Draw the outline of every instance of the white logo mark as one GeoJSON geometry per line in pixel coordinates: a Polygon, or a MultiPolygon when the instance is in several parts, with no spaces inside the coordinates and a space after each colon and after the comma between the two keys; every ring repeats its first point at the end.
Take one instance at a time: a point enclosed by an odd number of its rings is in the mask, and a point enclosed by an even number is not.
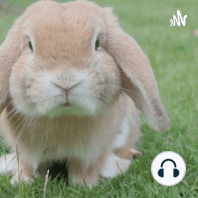
{"type": "Polygon", "coordinates": [[[184,159],[178,154],[172,151],[164,151],[156,156],[153,161],[151,167],[151,171],[154,178],[157,182],[164,186],[173,186],[177,184],[182,181],[185,175],[186,171],[186,165],[184,159]]]}
{"type": "Polygon", "coordinates": [[[184,27],[186,25],[186,21],[187,15],[184,15],[183,19],[180,11],[181,10],[177,10],[177,18],[174,14],[173,17],[173,19],[170,19],[170,26],[175,26],[175,24],[176,26],[175,21],[179,27],[180,25],[180,21],[184,27]]]}

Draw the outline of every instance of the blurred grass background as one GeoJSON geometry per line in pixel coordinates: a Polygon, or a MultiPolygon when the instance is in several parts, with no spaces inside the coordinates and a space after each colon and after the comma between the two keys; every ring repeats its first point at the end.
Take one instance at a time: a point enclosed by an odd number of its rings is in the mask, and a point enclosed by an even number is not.
{"type": "MultiPolygon", "coordinates": [[[[143,118],[142,123],[142,137],[138,146],[139,150],[143,151],[144,155],[134,161],[127,173],[116,178],[111,181],[102,181],[99,186],[95,187],[91,190],[85,190],[78,187],[67,187],[63,181],[59,184],[55,181],[48,184],[46,197],[52,198],[73,197],[102,197],[117,197],[127,197],[170,198],[189,198],[198,197],[198,79],[198,37],[193,36],[193,32],[198,28],[198,0],[192,0],[117,0],[95,0],[100,6],[110,6],[115,8],[115,12],[118,16],[122,27],[131,35],[136,39],[149,58],[157,80],[162,98],[171,118],[172,125],[168,133],[159,133],[155,132],[149,128],[143,118]],[[186,175],[182,182],[175,186],[171,187],[164,187],[153,180],[150,169],[152,161],[157,154],[167,150],[175,151],[180,154],[185,160],[187,167],[186,175]],[[170,27],[170,21],[177,12],[177,10],[181,10],[182,16],[187,15],[186,26],[174,27],[170,27]]],[[[4,176],[0,178],[0,198],[22,198],[43,197],[44,180],[37,179],[31,186],[22,184],[17,187],[12,187],[9,183],[9,178],[4,176]]],[[[0,0],[0,43],[3,41],[6,34],[16,17],[20,15],[26,7],[34,1],[30,0],[0,0]]],[[[2,146],[1,151],[5,148],[2,146]]]]}

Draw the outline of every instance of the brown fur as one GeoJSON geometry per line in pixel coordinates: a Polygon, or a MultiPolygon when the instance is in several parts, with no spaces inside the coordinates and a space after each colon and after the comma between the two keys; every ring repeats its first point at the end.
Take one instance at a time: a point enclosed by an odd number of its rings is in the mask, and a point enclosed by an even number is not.
{"type": "Polygon", "coordinates": [[[123,148],[118,148],[114,150],[114,153],[118,156],[124,159],[132,160],[130,159],[135,158],[142,155],[142,153],[138,151],[135,150],[135,148],[133,152],[131,151],[131,147],[121,147],[123,148]]]}

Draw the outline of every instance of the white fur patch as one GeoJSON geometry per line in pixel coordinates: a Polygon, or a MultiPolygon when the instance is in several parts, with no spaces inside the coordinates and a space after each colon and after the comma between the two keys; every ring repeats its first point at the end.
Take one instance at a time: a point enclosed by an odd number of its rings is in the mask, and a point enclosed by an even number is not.
{"type": "Polygon", "coordinates": [[[107,159],[105,164],[101,172],[100,173],[101,176],[105,178],[111,178],[115,177],[123,172],[125,172],[128,168],[130,166],[131,162],[130,160],[123,159],[118,157],[113,154],[111,154],[107,159]]]}
{"type": "Polygon", "coordinates": [[[117,168],[118,174],[124,173],[129,167],[131,163],[131,160],[129,160],[117,157],[116,155],[115,158],[117,168]]]}
{"type": "Polygon", "coordinates": [[[121,133],[117,135],[115,140],[114,143],[114,148],[118,148],[124,146],[126,144],[128,137],[128,136],[130,132],[130,127],[129,129],[130,122],[128,118],[124,118],[120,127],[121,133]]]}
{"type": "Polygon", "coordinates": [[[100,174],[102,177],[108,178],[112,178],[116,176],[117,175],[117,171],[115,161],[115,155],[113,154],[109,156],[100,174]]]}
{"type": "Polygon", "coordinates": [[[15,154],[16,153],[10,153],[12,154],[7,154],[2,156],[0,159],[0,174],[4,174],[13,175],[17,172],[18,168],[17,158],[15,154]]]}
{"type": "Polygon", "coordinates": [[[61,94],[62,92],[62,90],[57,88],[58,87],[53,86],[52,81],[53,83],[53,77],[45,72],[43,75],[42,80],[41,82],[43,87],[44,87],[46,91],[51,97],[53,96],[57,96],[61,94]]]}

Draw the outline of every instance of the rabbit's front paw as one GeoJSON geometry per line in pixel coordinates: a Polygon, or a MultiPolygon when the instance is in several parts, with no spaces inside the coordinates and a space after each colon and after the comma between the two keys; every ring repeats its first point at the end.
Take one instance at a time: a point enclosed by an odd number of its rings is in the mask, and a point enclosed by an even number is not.
{"type": "Polygon", "coordinates": [[[130,165],[132,159],[142,155],[143,154],[139,151],[133,148],[128,148],[122,147],[124,148],[120,148],[114,149],[114,153],[111,153],[107,158],[102,170],[101,169],[100,176],[102,176],[104,178],[111,178],[115,177],[120,174],[126,172],[130,165]]]}
{"type": "Polygon", "coordinates": [[[88,186],[89,188],[93,188],[92,187],[97,185],[98,183],[98,177],[96,176],[90,175],[88,175],[84,177],[79,177],[73,176],[72,179],[72,183],[75,185],[80,185],[78,186],[83,187],[88,186]]]}
{"type": "Polygon", "coordinates": [[[97,164],[94,164],[87,166],[81,162],[79,161],[74,160],[70,160],[69,163],[69,175],[71,178],[73,184],[76,185],[81,185],[79,186],[84,187],[85,185],[91,188],[96,185],[97,185],[99,180],[98,177],[97,164]]]}
{"type": "Polygon", "coordinates": [[[11,182],[12,185],[17,185],[15,184],[22,182],[20,181],[24,181],[29,184],[33,181],[32,177],[34,174],[34,172],[36,177],[39,174],[35,173],[35,172],[31,166],[30,166],[20,158],[17,159],[17,157],[16,153],[10,153],[12,154],[7,154],[2,156],[0,159],[0,174],[3,175],[11,175],[13,176],[10,182],[11,182]]]}
{"type": "Polygon", "coordinates": [[[1,156],[0,161],[0,174],[3,175],[15,175],[16,171],[17,173],[18,167],[17,158],[15,153],[10,153],[12,154],[8,154],[1,156]]]}
{"type": "Polygon", "coordinates": [[[131,160],[127,159],[124,159],[119,157],[112,153],[112,154],[109,155],[100,173],[100,177],[101,176],[104,178],[111,178],[115,177],[123,172],[125,172],[127,170],[131,163],[131,160]]]}
{"type": "Polygon", "coordinates": [[[31,184],[33,182],[33,178],[32,177],[28,175],[24,175],[19,173],[16,173],[12,178],[10,181],[11,185],[15,186],[19,183],[23,181],[28,184],[31,184]]]}

